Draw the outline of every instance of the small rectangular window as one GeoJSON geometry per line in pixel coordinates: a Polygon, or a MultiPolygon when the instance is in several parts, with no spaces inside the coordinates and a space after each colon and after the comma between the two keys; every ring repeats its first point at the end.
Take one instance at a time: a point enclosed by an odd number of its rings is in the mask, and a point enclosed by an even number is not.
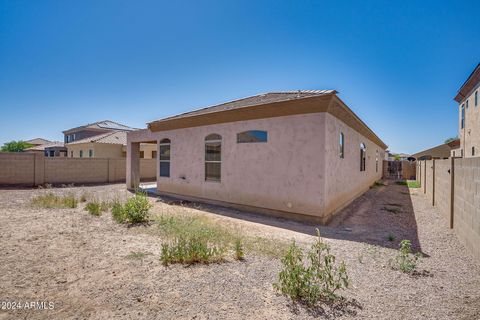
{"type": "MultiPolygon", "coordinates": [[[[163,177],[170,177],[170,140],[165,139],[164,141],[166,141],[164,143],[160,143],[159,151],[160,151],[159,155],[160,167],[160,176],[163,177]]],[[[156,155],[155,153],[155,157],[156,159],[156,155]]]]}
{"type": "Polygon", "coordinates": [[[83,150],[80,150],[79,155],[81,159],[83,156],[83,150]]]}
{"type": "Polygon", "coordinates": [[[221,181],[221,136],[214,134],[205,137],[205,181],[221,181]]]}
{"type": "Polygon", "coordinates": [[[476,147],[472,146],[472,151],[471,152],[473,157],[475,154],[475,148],[476,147]]]}
{"type": "Polygon", "coordinates": [[[461,129],[464,129],[465,127],[465,111],[464,104],[462,104],[461,109],[461,129]]]}
{"type": "Polygon", "coordinates": [[[478,91],[476,91],[475,94],[475,107],[478,106],[478,91]]]}
{"type": "Polygon", "coordinates": [[[268,138],[268,135],[266,131],[255,130],[251,130],[249,131],[241,132],[237,134],[237,143],[250,143],[267,142],[268,138]]]}
{"type": "Polygon", "coordinates": [[[340,142],[339,140],[340,154],[340,158],[344,158],[344,134],[342,133],[340,133],[340,138],[339,136],[340,142]]]}
{"type": "Polygon", "coordinates": [[[70,155],[71,153],[71,158],[73,158],[74,154],[74,152],[72,150],[71,152],[70,155]]]}
{"type": "Polygon", "coordinates": [[[90,158],[93,157],[93,150],[91,149],[89,149],[89,156],[90,158]]]}
{"type": "Polygon", "coordinates": [[[469,105],[469,101],[467,98],[466,103],[466,107],[468,110],[469,105]]]}

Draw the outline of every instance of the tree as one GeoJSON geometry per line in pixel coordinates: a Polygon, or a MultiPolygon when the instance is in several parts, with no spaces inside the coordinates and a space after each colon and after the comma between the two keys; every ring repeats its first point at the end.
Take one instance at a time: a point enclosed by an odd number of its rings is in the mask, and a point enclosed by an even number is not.
{"type": "Polygon", "coordinates": [[[458,137],[452,137],[447,139],[443,142],[446,144],[458,139],[458,137]]]}
{"type": "Polygon", "coordinates": [[[12,141],[5,143],[4,144],[1,148],[1,151],[4,152],[22,152],[26,149],[32,147],[33,145],[28,143],[24,141],[18,140],[20,141],[12,141]]]}

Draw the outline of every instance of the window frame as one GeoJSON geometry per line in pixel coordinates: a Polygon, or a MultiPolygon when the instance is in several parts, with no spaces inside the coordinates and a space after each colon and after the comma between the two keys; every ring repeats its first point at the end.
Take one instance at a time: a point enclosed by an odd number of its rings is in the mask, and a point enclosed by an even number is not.
{"type": "Polygon", "coordinates": [[[379,165],[379,152],[377,148],[376,153],[376,160],[375,158],[376,164],[376,173],[378,173],[379,165]]]}
{"type": "Polygon", "coordinates": [[[264,130],[248,130],[244,131],[237,133],[237,143],[241,144],[244,143],[267,143],[268,141],[268,132],[264,130]],[[242,141],[243,136],[240,135],[245,134],[249,134],[247,133],[252,133],[257,134],[255,133],[260,133],[260,135],[265,136],[265,137],[264,141],[263,139],[258,141],[242,141]]]}
{"type": "Polygon", "coordinates": [[[344,151],[345,137],[343,132],[340,132],[339,141],[340,152],[339,157],[342,159],[346,158],[345,157],[344,151]]]}
{"type": "Polygon", "coordinates": [[[171,140],[167,138],[165,138],[160,141],[158,150],[157,155],[157,156],[159,163],[159,177],[164,178],[170,178],[171,176],[171,140]],[[162,159],[161,148],[163,147],[167,147],[168,145],[168,159],[162,159]],[[161,169],[162,163],[167,164],[168,164],[168,175],[162,175],[162,171],[161,169]]]}
{"type": "Polygon", "coordinates": [[[93,149],[89,149],[88,154],[90,159],[91,158],[93,157],[93,149]]]}
{"type": "Polygon", "coordinates": [[[83,150],[80,150],[79,153],[79,157],[82,158],[83,158],[83,150]]]}
{"type": "Polygon", "coordinates": [[[465,104],[462,104],[461,107],[461,129],[464,129],[465,127],[465,104]]]}
{"type": "Polygon", "coordinates": [[[206,182],[215,182],[220,183],[221,181],[222,173],[221,175],[222,167],[222,136],[218,134],[213,133],[206,136],[204,140],[204,166],[205,168],[204,173],[204,177],[206,182]],[[214,144],[218,144],[220,145],[220,149],[219,156],[220,160],[207,160],[207,147],[208,145],[212,145],[214,144]],[[219,178],[213,178],[208,176],[207,173],[207,164],[213,164],[211,163],[216,163],[220,165],[219,172],[219,178]]]}
{"type": "Polygon", "coordinates": [[[365,143],[361,142],[360,145],[360,172],[365,172],[366,170],[366,155],[367,149],[365,143]]]}

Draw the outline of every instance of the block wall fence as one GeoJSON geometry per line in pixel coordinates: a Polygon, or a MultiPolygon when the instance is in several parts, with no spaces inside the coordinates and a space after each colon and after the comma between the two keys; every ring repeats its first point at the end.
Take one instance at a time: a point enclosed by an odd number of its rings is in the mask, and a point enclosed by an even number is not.
{"type": "MultiPolygon", "coordinates": [[[[44,155],[39,153],[0,153],[0,185],[38,186],[46,183],[57,184],[79,184],[124,182],[126,179],[126,159],[122,158],[115,159],[111,158],[78,158],[44,157],[44,155]]],[[[140,175],[143,180],[156,180],[156,159],[140,159],[140,175]]]]}
{"type": "Polygon", "coordinates": [[[438,207],[440,213],[445,219],[445,223],[446,227],[453,229],[459,239],[471,253],[472,252],[476,259],[480,261],[480,158],[449,158],[451,159],[421,161],[417,162],[417,172],[416,179],[421,183],[421,190],[426,196],[433,206],[438,207]]]}

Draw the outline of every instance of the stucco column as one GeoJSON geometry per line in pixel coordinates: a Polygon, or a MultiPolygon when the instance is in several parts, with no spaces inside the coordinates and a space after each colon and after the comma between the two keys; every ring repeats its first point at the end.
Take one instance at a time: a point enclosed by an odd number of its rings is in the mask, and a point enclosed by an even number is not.
{"type": "Polygon", "coordinates": [[[136,142],[127,142],[127,152],[126,175],[126,179],[127,189],[133,190],[138,188],[140,183],[140,143],[136,142]]]}

